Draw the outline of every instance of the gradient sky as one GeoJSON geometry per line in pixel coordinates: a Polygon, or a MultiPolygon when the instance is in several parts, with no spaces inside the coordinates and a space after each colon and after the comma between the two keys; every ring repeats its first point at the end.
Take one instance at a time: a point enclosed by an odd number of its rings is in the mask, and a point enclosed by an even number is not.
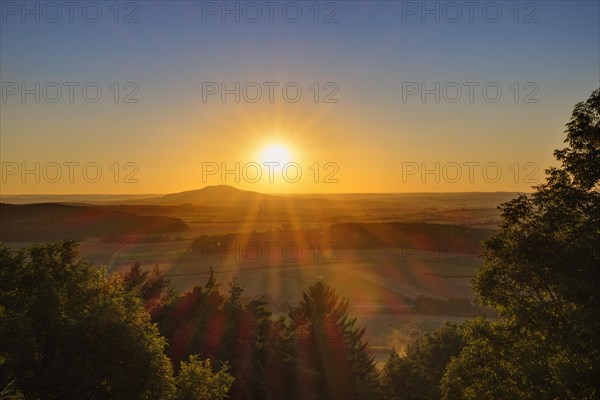
{"type": "MultiPolygon", "coordinates": [[[[553,164],[552,150],[563,147],[564,129],[575,103],[586,99],[600,84],[600,9],[598,1],[476,2],[471,19],[466,3],[385,1],[279,2],[270,21],[266,5],[258,1],[263,16],[254,24],[255,10],[243,3],[227,2],[227,8],[240,7],[238,24],[234,15],[210,14],[210,9],[223,7],[222,2],[178,1],[119,2],[117,16],[113,2],[82,2],[74,10],[72,23],[63,2],[56,2],[62,14],[54,24],[57,10],[41,2],[1,2],[0,53],[2,194],[161,193],[182,191],[223,183],[249,190],[275,193],[326,192],[529,191],[532,184],[544,178],[543,170],[553,164]],[[277,168],[272,184],[260,155],[264,148],[277,143],[287,148],[303,175],[295,180],[296,170],[289,167],[286,182],[277,168]],[[223,102],[218,94],[202,99],[206,82],[225,83],[229,88],[255,81],[264,91],[256,104],[228,94],[223,102]],[[281,87],[290,81],[302,88],[302,98],[294,104],[285,100],[281,87]],[[82,86],[93,81],[102,89],[102,97],[95,103],[84,100],[82,86]],[[240,164],[240,175],[203,175],[207,167],[235,169],[235,162],[240,164]],[[408,95],[407,88],[434,88],[439,81],[440,102],[435,103],[435,93],[408,95]],[[22,85],[35,91],[35,82],[40,83],[40,102],[36,104],[33,93],[21,98],[22,85]],[[486,100],[481,89],[488,83],[490,98],[499,86],[503,94],[497,102],[486,100]],[[263,82],[278,82],[272,103],[263,82]],[[53,81],[62,87],[62,97],[54,103],[47,101],[55,96],[53,81]],[[77,82],[71,103],[64,82],[77,82]],[[136,103],[124,103],[125,96],[137,87],[136,103]],[[336,103],[324,103],[325,96],[337,87],[336,103]],[[262,167],[262,178],[254,183],[255,170],[253,162],[262,167]],[[439,23],[435,14],[421,14],[422,8],[439,9],[439,23]],[[465,82],[476,84],[472,103],[465,82]],[[451,103],[457,85],[462,91],[462,99],[451,103]],[[39,24],[35,14],[21,14],[24,7],[39,11],[39,24]],[[298,23],[291,22],[297,9],[303,11],[298,23]],[[92,23],[97,8],[103,12],[98,22],[92,23]],[[315,81],[320,89],[318,103],[314,98],[315,81]],[[138,22],[122,23],[128,14],[138,22]],[[116,84],[120,88],[116,103],[114,99],[116,84]],[[322,21],[332,12],[330,24],[322,21]],[[22,175],[23,167],[35,171],[22,175]]],[[[255,94],[249,85],[248,98],[255,94]]]]}

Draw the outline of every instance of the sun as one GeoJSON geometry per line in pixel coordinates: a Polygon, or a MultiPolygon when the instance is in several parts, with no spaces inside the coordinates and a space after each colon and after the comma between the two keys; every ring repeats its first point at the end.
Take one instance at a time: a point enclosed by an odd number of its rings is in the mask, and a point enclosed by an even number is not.
{"type": "Polygon", "coordinates": [[[261,162],[277,162],[283,165],[291,161],[291,156],[290,152],[286,147],[279,144],[272,144],[262,150],[261,155],[261,162]]]}

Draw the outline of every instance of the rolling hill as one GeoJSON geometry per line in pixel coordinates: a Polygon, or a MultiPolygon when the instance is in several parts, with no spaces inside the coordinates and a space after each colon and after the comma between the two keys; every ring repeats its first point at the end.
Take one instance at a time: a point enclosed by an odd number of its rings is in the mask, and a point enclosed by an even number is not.
{"type": "Polygon", "coordinates": [[[69,239],[79,240],[86,237],[112,237],[126,235],[133,235],[167,233],[184,231],[189,228],[181,219],[164,216],[141,216],[133,213],[105,210],[92,206],[67,205],[56,203],[48,203],[21,205],[16,205],[0,203],[0,241],[7,242],[31,241],[36,242],[69,239]]]}
{"type": "Polygon", "coordinates": [[[208,186],[200,189],[174,193],[152,198],[134,201],[138,203],[143,202],[143,204],[151,203],[157,205],[178,205],[182,204],[203,205],[223,206],[228,205],[250,205],[281,200],[281,196],[263,194],[252,191],[241,190],[228,185],[217,185],[215,186],[208,186]]]}

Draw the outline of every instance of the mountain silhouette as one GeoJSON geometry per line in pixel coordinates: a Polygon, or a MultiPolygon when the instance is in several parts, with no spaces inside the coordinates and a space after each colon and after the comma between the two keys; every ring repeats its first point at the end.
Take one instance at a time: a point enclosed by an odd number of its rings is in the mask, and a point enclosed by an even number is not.
{"type": "Polygon", "coordinates": [[[137,203],[150,203],[158,205],[178,205],[182,204],[201,205],[227,205],[236,204],[243,205],[256,204],[264,202],[277,201],[281,196],[269,195],[251,191],[238,189],[228,185],[216,185],[214,186],[209,186],[199,189],[174,193],[148,199],[141,200],[137,203]]]}

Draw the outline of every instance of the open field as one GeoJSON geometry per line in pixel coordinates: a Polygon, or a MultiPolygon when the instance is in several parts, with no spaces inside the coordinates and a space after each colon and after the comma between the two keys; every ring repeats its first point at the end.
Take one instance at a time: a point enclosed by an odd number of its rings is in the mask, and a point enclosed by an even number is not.
{"type": "Polygon", "coordinates": [[[245,296],[252,297],[266,295],[269,299],[274,313],[285,313],[290,305],[299,300],[303,291],[318,279],[334,286],[339,293],[350,300],[350,312],[357,317],[360,324],[366,325],[368,338],[375,357],[380,362],[387,358],[392,348],[401,351],[406,345],[441,326],[447,321],[463,321],[465,317],[446,315],[422,315],[414,313],[403,299],[421,295],[439,298],[473,298],[470,280],[482,263],[482,259],[475,254],[441,253],[430,251],[408,251],[404,249],[365,249],[357,250],[339,249],[329,262],[318,262],[315,251],[307,251],[297,263],[285,263],[270,262],[266,255],[261,262],[243,262],[244,255],[234,252],[205,255],[190,250],[191,240],[186,240],[158,243],[124,245],[110,256],[115,244],[90,241],[82,242],[81,249],[88,249],[88,256],[93,256],[97,250],[108,256],[103,259],[90,257],[93,262],[106,265],[110,272],[125,271],[134,261],[140,261],[144,267],[159,266],[179,291],[190,290],[193,286],[206,284],[212,266],[216,278],[225,290],[227,282],[236,277],[245,289],[245,296]]]}
{"type": "MultiPolygon", "coordinates": [[[[318,279],[331,279],[343,295],[353,300],[363,299],[363,293],[376,293],[380,297],[408,296],[413,297],[420,294],[439,297],[471,297],[468,281],[482,264],[482,259],[476,254],[444,253],[414,249],[326,249],[320,253],[314,249],[301,249],[301,256],[297,257],[297,248],[288,251],[291,255],[286,256],[282,247],[242,245],[212,254],[206,254],[190,251],[191,240],[184,240],[156,243],[102,243],[96,240],[86,240],[80,244],[81,254],[97,264],[105,265],[110,272],[124,271],[137,260],[145,267],[159,266],[171,279],[178,290],[184,291],[205,282],[212,267],[218,280],[225,283],[235,275],[251,295],[268,294],[296,298],[306,286],[318,279]],[[259,258],[257,250],[262,252],[259,258]]],[[[379,299],[367,296],[370,302],[379,299]]]]}
{"type": "MultiPolygon", "coordinates": [[[[130,204],[107,203],[115,199],[99,198],[96,204],[71,204],[67,207],[45,204],[35,207],[37,218],[49,218],[56,229],[47,234],[61,240],[79,232],[80,255],[111,273],[126,271],[136,261],[146,269],[158,266],[181,293],[206,283],[212,269],[223,290],[227,291],[227,283],[235,277],[244,288],[244,297],[267,296],[274,314],[286,313],[289,307],[300,299],[303,291],[318,279],[330,284],[349,301],[350,312],[367,326],[367,335],[377,360],[384,360],[393,346],[400,351],[409,343],[449,321],[463,321],[465,316],[433,314],[427,315],[414,308],[414,300],[420,296],[439,299],[473,298],[470,281],[482,264],[479,241],[495,229],[498,216],[497,203],[509,194],[443,194],[299,196],[284,197],[284,200],[249,192],[234,192],[238,203],[225,205],[217,203],[220,197],[210,191],[200,190],[165,196],[120,200],[130,204]],[[173,221],[183,228],[177,231],[157,225],[154,233],[138,229],[140,218],[150,221],[173,221]],[[102,226],[101,235],[94,235],[89,225],[102,226]],[[124,223],[131,225],[126,234],[122,235],[124,223]],[[247,204],[259,198],[261,206],[247,204]],[[63,219],[69,228],[61,230],[63,219]],[[193,202],[185,205],[178,200],[193,202]]],[[[4,205],[3,212],[16,214],[22,235],[27,235],[29,211],[4,205]]],[[[4,232],[12,232],[10,226],[5,224],[4,232]]],[[[220,187],[217,192],[230,189],[220,187]]]]}

